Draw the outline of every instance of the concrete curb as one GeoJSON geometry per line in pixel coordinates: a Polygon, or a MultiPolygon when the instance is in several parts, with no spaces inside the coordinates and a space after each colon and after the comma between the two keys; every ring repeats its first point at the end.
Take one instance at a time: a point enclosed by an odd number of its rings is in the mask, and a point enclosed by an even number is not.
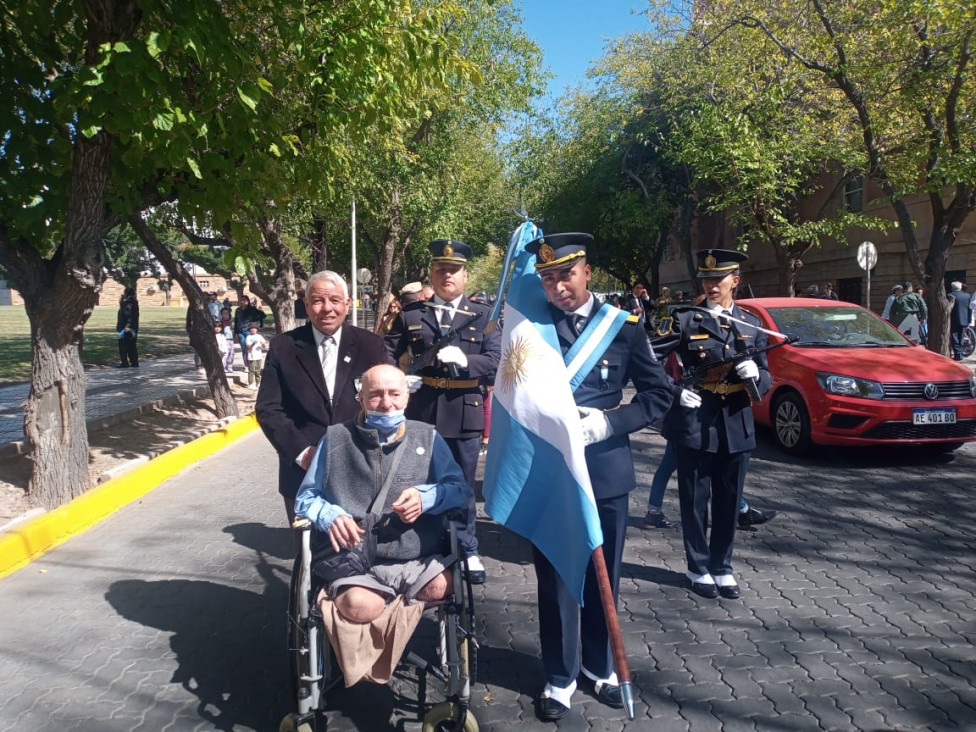
{"type": "Polygon", "coordinates": [[[256,416],[252,414],[229,422],[204,435],[164,453],[93,488],[66,505],[14,525],[0,536],[0,578],[8,575],[76,535],[81,533],[152,490],[162,483],[199,460],[212,454],[254,431],[258,426],[256,416]]]}

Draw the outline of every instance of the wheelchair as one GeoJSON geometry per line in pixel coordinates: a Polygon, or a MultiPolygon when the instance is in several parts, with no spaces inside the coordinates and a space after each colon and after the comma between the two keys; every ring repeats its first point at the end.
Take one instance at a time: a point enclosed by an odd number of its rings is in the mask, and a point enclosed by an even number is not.
{"type": "MultiPolygon", "coordinates": [[[[439,627],[435,661],[428,661],[410,649],[410,642],[399,665],[415,666],[419,675],[418,700],[423,732],[478,732],[478,724],[470,709],[471,686],[475,677],[478,645],[474,631],[473,591],[467,576],[467,561],[458,542],[458,531],[465,519],[464,510],[445,513],[449,556],[460,558],[451,565],[454,591],[441,601],[426,604],[425,613],[432,609],[439,627]],[[427,676],[432,676],[443,688],[445,701],[427,706],[427,676]]],[[[279,732],[320,732],[326,729],[324,715],[327,693],[342,680],[341,671],[330,646],[316,598],[321,587],[311,572],[313,527],[309,519],[296,518],[293,528],[302,532],[300,553],[296,558],[290,585],[287,636],[291,682],[296,711],[285,715],[279,727],[279,732]]]]}

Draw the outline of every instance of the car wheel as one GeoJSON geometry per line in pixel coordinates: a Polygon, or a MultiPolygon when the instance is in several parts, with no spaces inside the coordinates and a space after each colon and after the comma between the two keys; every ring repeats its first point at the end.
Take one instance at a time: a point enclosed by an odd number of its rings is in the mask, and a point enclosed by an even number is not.
{"type": "Polygon", "coordinates": [[[809,451],[811,444],[811,432],[809,415],[801,397],[797,393],[789,392],[777,397],[773,409],[773,424],[775,439],[780,448],[793,455],[802,455],[809,451]]]}

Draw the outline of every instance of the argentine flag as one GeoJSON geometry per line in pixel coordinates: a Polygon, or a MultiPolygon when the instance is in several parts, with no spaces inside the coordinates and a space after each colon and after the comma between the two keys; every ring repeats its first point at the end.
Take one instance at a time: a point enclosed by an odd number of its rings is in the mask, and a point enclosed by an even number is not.
{"type": "Polygon", "coordinates": [[[511,282],[505,304],[502,352],[493,394],[490,442],[483,485],[487,513],[507,528],[529,539],[550,561],[581,604],[586,570],[594,549],[602,545],[603,538],[585,460],[579,416],[541,280],[534,270],[535,255],[525,251],[525,245],[543,234],[529,221],[514,232],[506,258],[495,312],[501,307],[505,276],[511,268],[511,282]]]}

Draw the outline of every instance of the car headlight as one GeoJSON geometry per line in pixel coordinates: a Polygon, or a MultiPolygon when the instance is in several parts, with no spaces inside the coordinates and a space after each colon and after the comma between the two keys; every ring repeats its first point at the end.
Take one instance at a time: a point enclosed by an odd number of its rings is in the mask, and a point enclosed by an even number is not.
{"type": "MultiPolygon", "coordinates": [[[[821,372],[817,372],[817,380],[826,393],[843,396],[881,400],[884,396],[884,390],[879,382],[850,376],[821,372]]],[[[971,381],[971,389],[973,388],[971,381]]]]}
{"type": "Polygon", "coordinates": [[[971,396],[976,397],[976,371],[970,377],[969,385],[971,396]]]}

